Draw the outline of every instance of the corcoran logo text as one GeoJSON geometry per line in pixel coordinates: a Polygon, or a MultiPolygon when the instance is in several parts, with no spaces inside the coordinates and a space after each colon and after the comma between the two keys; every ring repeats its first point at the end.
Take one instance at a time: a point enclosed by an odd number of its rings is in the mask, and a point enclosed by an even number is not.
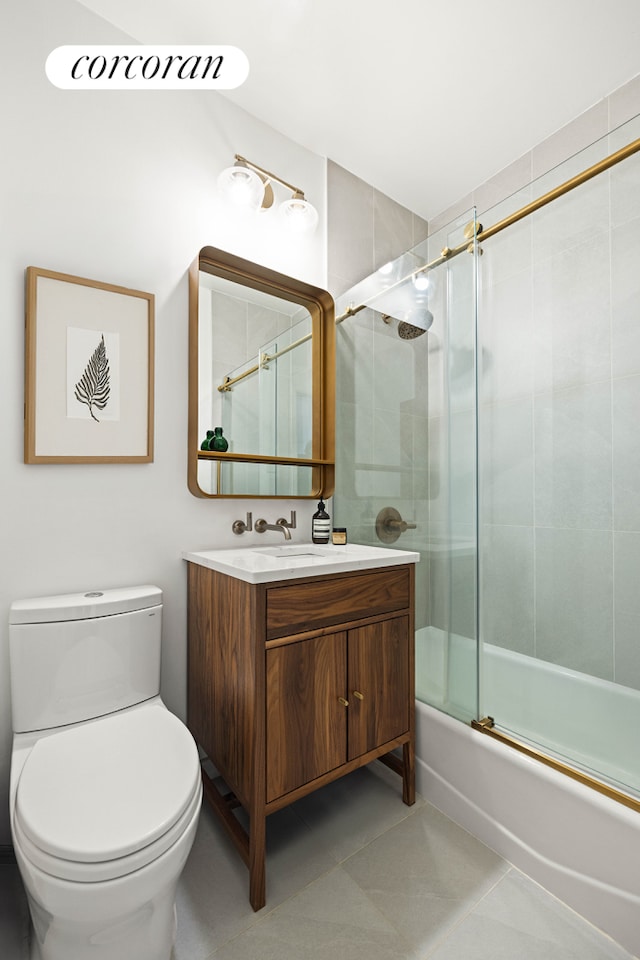
{"type": "Polygon", "coordinates": [[[186,46],[162,45],[67,45],[58,47],[49,54],[45,68],[49,82],[62,89],[89,89],[93,90],[152,89],[232,89],[241,85],[248,77],[249,63],[243,51],[233,46],[190,45],[186,46]]]}

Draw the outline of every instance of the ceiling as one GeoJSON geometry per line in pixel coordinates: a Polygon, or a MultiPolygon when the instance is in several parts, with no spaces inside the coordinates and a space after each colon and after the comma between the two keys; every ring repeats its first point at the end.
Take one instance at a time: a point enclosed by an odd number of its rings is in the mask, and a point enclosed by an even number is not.
{"type": "Polygon", "coordinates": [[[165,0],[78,0],[141,43],[228,43],[242,48],[250,62],[250,76],[240,88],[223,95],[301,145],[335,161],[426,219],[435,215],[640,72],[640,1],[636,0],[451,0],[447,4],[426,0],[165,0]]]}

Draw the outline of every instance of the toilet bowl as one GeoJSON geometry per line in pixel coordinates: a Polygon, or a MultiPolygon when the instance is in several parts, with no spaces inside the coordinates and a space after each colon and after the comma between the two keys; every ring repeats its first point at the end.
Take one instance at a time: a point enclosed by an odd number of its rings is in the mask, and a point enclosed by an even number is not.
{"type": "Polygon", "coordinates": [[[189,731],[165,706],[157,691],[159,676],[160,605],[157,588],[136,588],[122,604],[122,591],[103,592],[99,606],[73,598],[49,598],[49,618],[53,607],[70,619],[48,620],[42,599],[28,611],[26,603],[12,607],[10,629],[14,731],[10,791],[11,830],[16,857],[27,894],[33,924],[32,957],[49,960],[169,960],[175,935],[175,889],[195,836],[202,796],[198,751],[189,731]],[[45,643],[50,695],[47,702],[32,703],[20,692],[31,660],[35,687],[40,687],[41,642],[45,643]],[[118,704],[113,710],[92,717],[91,702],[118,704]],[[29,725],[63,717],[71,722],[34,728],[29,725]]]}

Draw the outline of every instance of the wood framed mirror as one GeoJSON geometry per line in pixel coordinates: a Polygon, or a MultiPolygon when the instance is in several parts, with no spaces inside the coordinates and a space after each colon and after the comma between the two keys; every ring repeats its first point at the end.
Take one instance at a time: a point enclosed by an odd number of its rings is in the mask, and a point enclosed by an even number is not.
{"type": "Polygon", "coordinates": [[[333,299],[328,292],[213,247],[203,247],[189,271],[189,373],[188,488],[197,497],[327,498],[333,493],[335,464],[335,315],[333,299]]]}

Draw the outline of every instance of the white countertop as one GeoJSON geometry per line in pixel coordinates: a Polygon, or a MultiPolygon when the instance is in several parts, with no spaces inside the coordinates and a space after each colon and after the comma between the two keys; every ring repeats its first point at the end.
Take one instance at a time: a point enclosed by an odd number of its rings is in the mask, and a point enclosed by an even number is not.
{"type": "Polygon", "coordinates": [[[248,546],[237,548],[197,551],[183,551],[183,559],[251,583],[260,583],[300,578],[310,576],[379,568],[409,563],[417,563],[420,559],[420,554],[416,552],[355,544],[321,546],[311,543],[289,543],[269,546],[248,546]]]}

